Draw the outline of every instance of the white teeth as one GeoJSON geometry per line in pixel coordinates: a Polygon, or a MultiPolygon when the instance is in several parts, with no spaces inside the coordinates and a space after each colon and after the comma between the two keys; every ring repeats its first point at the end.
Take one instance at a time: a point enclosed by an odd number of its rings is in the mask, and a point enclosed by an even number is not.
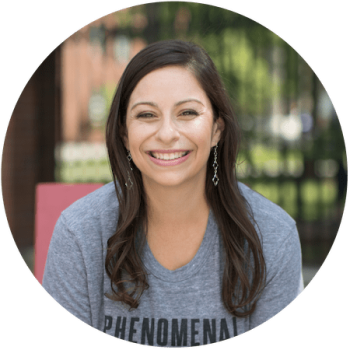
{"type": "Polygon", "coordinates": [[[183,152],[165,153],[153,153],[152,151],[151,155],[156,158],[158,159],[167,160],[173,160],[184,156],[188,152],[183,152]]]}

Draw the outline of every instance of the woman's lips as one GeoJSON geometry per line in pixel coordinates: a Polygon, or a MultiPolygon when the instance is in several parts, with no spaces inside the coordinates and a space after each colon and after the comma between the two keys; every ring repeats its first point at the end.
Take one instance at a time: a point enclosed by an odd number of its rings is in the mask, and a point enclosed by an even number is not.
{"type": "Polygon", "coordinates": [[[190,155],[192,151],[186,150],[154,150],[147,152],[147,154],[152,162],[158,165],[163,166],[174,166],[182,163],[186,161],[190,155]],[[170,160],[161,159],[153,157],[151,154],[152,152],[153,154],[160,153],[166,154],[173,153],[185,153],[183,152],[188,152],[188,153],[181,157],[170,160]]]}
{"type": "Polygon", "coordinates": [[[149,153],[169,153],[186,152],[190,152],[190,150],[186,149],[170,149],[168,150],[151,150],[146,152],[149,153]]]}

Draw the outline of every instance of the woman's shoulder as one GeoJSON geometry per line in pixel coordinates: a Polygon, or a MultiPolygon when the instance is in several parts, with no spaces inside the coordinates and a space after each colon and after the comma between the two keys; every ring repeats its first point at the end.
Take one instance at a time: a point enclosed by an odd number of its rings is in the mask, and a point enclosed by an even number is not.
{"type": "Polygon", "coordinates": [[[98,228],[104,229],[110,227],[111,229],[115,229],[115,224],[118,217],[118,210],[119,206],[115,190],[114,183],[110,182],[102,187],[79,199],[72,204],[61,213],[61,218],[69,229],[77,234],[80,232],[85,232],[98,228]]]}
{"type": "Polygon", "coordinates": [[[262,245],[268,274],[267,277],[269,279],[273,276],[278,273],[279,269],[283,269],[283,266],[290,264],[297,277],[300,275],[300,264],[301,260],[300,241],[295,220],[285,211],[280,207],[249,187],[239,182],[239,188],[241,193],[248,203],[253,216],[262,245]]]}
{"type": "Polygon", "coordinates": [[[259,225],[267,226],[270,229],[275,227],[284,228],[289,228],[294,227],[295,221],[287,212],[278,205],[268,199],[258,192],[255,191],[246,185],[241,182],[238,182],[238,186],[241,193],[248,203],[253,213],[254,218],[259,225]]]}

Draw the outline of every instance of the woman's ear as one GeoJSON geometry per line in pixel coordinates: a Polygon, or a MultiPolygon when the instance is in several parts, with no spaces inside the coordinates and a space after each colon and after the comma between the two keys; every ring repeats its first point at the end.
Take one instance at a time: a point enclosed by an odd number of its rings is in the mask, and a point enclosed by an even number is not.
{"type": "Polygon", "coordinates": [[[120,132],[120,134],[122,138],[123,143],[126,149],[129,150],[129,144],[127,132],[126,128],[123,128],[120,132]]]}
{"type": "Polygon", "coordinates": [[[126,149],[129,150],[129,143],[128,139],[126,135],[124,135],[123,138],[123,142],[126,149]]]}
{"type": "Polygon", "coordinates": [[[214,123],[213,128],[212,145],[211,143],[212,148],[214,146],[220,141],[221,135],[225,127],[225,123],[223,119],[220,116],[214,123]]]}

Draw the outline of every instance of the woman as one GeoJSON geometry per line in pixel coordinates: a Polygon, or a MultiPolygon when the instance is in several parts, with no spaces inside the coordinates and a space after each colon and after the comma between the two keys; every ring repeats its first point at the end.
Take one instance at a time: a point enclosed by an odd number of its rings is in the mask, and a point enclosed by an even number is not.
{"type": "Polygon", "coordinates": [[[302,291],[300,243],[294,220],[280,208],[236,180],[235,171],[239,139],[239,129],[227,95],[213,62],[204,50],[193,44],[180,41],[163,41],[148,46],[133,58],[122,75],[113,102],[107,124],[106,140],[114,181],[78,201],[63,212],[56,225],[48,255],[43,284],[47,291],[64,307],[83,321],[111,335],[137,343],[161,346],[190,346],[212,343],[242,334],[269,319],[291,302],[302,291]]]}

